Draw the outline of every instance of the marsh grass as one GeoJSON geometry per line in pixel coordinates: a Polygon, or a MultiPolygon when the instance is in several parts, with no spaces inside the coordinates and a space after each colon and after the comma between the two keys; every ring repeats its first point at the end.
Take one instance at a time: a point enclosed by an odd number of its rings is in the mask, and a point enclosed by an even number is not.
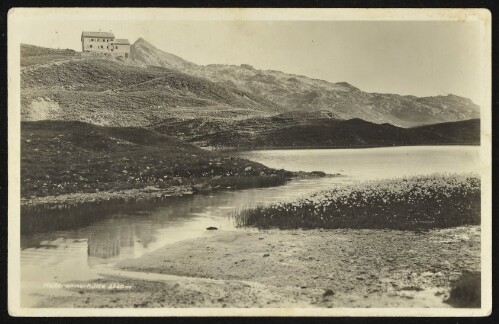
{"type": "Polygon", "coordinates": [[[400,179],[380,180],[335,187],[292,202],[274,204],[270,206],[262,206],[242,211],[235,216],[237,226],[246,227],[292,229],[301,228],[305,229],[320,228],[386,228],[410,230],[447,227],[471,224],[480,224],[480,180],[477,175],[466,174],[462,175],[435,174],[431,175],[408,177],[400,179]]]}

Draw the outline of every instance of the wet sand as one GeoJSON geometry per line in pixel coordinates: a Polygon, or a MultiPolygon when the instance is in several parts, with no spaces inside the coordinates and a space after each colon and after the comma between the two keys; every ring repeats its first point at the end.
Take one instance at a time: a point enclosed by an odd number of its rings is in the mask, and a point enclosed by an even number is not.
{"type": "Polygon", "coordinates": [[[102,273],[103,278],[92,282],[107,285],[115,283],[131,287],[127,289],[65,289],[65,294],[47,293],[43,295],[37,307],[451,307],[443,302],[448,298],[451,283],[465,270],[480,270],[480,228],[475,225],[455,228],[415,232],[388,230],[302,230],[253,232],[233,231],[208,231],[202,237],[169,245],[136,259],[124,260],[117,264],[115,269],[102,273]]]}

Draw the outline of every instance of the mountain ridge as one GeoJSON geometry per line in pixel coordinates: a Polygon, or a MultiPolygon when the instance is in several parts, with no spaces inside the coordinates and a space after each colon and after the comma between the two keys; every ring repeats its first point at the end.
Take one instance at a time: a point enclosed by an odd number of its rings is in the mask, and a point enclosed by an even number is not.
{"type": "Polygon", "coordinates": [[[381,123],[385,122],[402,127],[410,127],[441,122],[455,121],[479,118],[479,107],[469,99],[455,95],[418,97],[411,95],[405,95],[365,92],[346,82],[332,82],[274,70],[259,70],[247,64],[233,65],[214,64],[204,65],[197,65],[182,59],[178,56],[162,51],[142,38],[132,45],[134,53],[133,60],[139,64],[160,66],[183,70],[187,74],[199,76],[228,87],[237,88],[265,98],[283,107],[287,110],[326,110],[332,112],[342,119],[360,118],[364,120],[376,123],[381,123]],[[154,56],[142,54],[154,52],[154,56]]]}

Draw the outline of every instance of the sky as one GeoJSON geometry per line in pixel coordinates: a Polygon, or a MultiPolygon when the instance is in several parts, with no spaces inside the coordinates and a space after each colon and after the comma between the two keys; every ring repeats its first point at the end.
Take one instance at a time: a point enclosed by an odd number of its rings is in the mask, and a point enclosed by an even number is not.
{"type": "Polygon", "coordinates": [[[141,37],[160,49],[197,64],[249,64],[256,68],[276,70],[336,82],[347,82],[367,92],[395,93],[405,95],[428,96],[454,94],[472,99],[476,103],[480,103],[483,72],[481,68],[484,46],[484,27],[479,21],[402,21],[282,20],[186,19],[157,15],[148,20],[142,15],[133,16],[111,15],[50,15],[38,14],[29,18],[29,23],[16,28],[17,35],[22,43],[55,48],[67,48],[81,50],[80,36],[82,31],[112,31],[117,38],[128,38],[132,43],[141,37]]]}

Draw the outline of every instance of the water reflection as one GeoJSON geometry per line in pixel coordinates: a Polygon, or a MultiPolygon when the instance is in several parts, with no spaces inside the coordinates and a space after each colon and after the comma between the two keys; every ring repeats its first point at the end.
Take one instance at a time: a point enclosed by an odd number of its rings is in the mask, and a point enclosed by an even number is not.
{"type": "Polygon", "coordinates": [[[120,247],[133,247],[134,245],[134,227],[133,225],[125,224],[120,224],[120,247]]]}
{"type": "Polygon", "coordinates": [[[119,228],[112,228],[111,230],[107,230],[103,231],[101,227],[97,227],[95,231],[91,231],[87,242],[88,246],[88,255],[93,256],[100,257],[106,259],[110,258],[114,256],[118,256],[120,252],[120,241],[119,228]]]}
{"type": "Polygon", "coordinates": [[[146,247],[149,242],[154,240],[154,235],[153,224],[150,222],[141,222],[131,223],[125,218],[112,218],[87,227],[88,238],[87,241],[88,266],[91,268],[101,265],[113,263],[121,258],[134,257],[134,248],[136,242],[145,242],[146,247]]]}
{"type": "Polygon", "coordinates": [[[87,242],[88,248],[88,255],[94,257],[99,257],[105,259],[111,258],[119,255],[122,248],[134,247],[135,243],[135,237],[138,237],[142,243],[146,248],[148,243],[154,240],[154,235],[153,224],[150,222],[140,222],[130,224],[126,219],[110,219],[87,228],[88,236],[87,242]]]}
{"type": "Polygon", "coordinates": [[[29,231],[22,234],[21,238],[22,280],[50,280],[55,276],[60,280],[84,280],[94,275],[92,271],[104,266],[110,266],[122,259],[136,257],[171,243],[200,236],[204,233],[206,227],[213,226],[223,229],[235,229],[231,216],[239,209],[273,202],[302,195],[309,191],[343,180],[334,178],[326,179],[319,179],[291,181],[285,186],[271,188],[221,192],[163,199],[159,200],[102,204],[87,204],[79,209],[68,209],[65,218],[61,217],[60,210],[48,209],[44,211],[24,209],[22,217],[25,223],[28,218],[44,217],[45,223],[37,222],[28,227],[29,231]]]}

